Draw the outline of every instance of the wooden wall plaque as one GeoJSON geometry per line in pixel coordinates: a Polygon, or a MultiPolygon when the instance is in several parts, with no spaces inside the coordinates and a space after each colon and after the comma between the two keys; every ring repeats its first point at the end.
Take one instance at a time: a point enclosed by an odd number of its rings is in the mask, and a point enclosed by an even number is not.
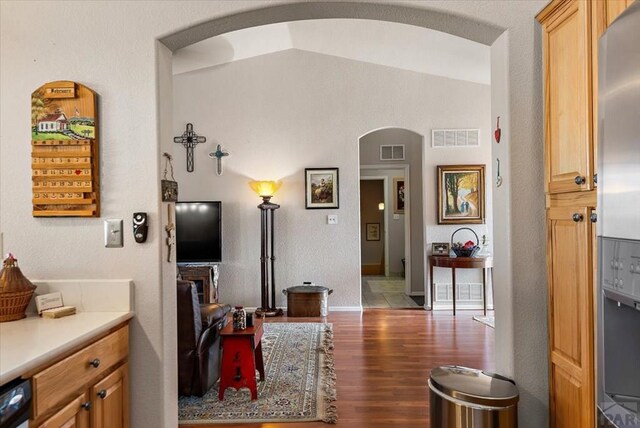
{"type": "Polygon", "coordinates": [[[83,85],[69,81],[57,81],[45,84],[32,93],[31,103],[32,109],[31,119],[32,149],[31,163],[32,171],[33,217],[100,217],[98,143],[98,129],[95,92],[83,85]]]}

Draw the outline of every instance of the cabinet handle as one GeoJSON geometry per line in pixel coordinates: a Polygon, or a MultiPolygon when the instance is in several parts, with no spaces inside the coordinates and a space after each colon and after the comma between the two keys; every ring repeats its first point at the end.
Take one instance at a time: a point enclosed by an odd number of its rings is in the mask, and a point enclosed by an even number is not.
{"type": "Polygon", "coordinates": [[[583,221],[584,217],[583,214],[578,213],[574,213],[572,217],[573,221],[575,222],[579,222],[583,221]]]}
{"type": "Polygon", "coordinates": [[[596,223],[597,221],[597,213],[591,213],[590,217],[590,221],[593,223],[596,223]]]}
{"type": "Polygon", "coordinates": [[[107,391],[103,389],[104,390],[100,390],[97,394],[101,399],[105,399],[106,395],[107,395],[107,391]]]}
{"type": "Polygon", "coordinates": [[[89,411],[91,408],[91,402],[89,401],[86,402],[81,404],[81,406],[84,410],[89,411]]]}
{"type": "Polygon", "coordinates": [[[98,368],[100,364],[100,359],[96,358],[91,361],[90,362],[89,364],[95,368],[98,368]]]}
{"type": "Polygon", "coordinates": [[[577,185],[582,185],[586,183],[586,180],[584,176],[576,176],[574,180],[577,185]]]}

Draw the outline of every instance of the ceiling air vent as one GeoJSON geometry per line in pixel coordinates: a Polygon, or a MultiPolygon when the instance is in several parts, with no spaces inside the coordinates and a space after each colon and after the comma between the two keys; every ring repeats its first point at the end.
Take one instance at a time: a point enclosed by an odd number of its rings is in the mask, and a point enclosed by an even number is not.
{"type": "Polygon", "coordinates": [[[380,145],[380,160],[384,161],[399,160],[405,160],[405,145],[380,145]]]}
{"type": "Polygon", "coordinates": [[[434,129],[432,132],[432,147],[436,148],[455,147],[479,147],[479,129],[434,129]]]}

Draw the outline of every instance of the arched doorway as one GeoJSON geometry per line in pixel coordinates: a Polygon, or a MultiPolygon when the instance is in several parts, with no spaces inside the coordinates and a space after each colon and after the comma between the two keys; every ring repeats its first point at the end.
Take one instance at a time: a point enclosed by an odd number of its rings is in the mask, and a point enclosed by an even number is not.
{"type": "MultiPolygon", "coordinates": [[[[192,27],[161,39],[165,46],[159,46],[159,65],[160,69],[159,99],[160,105],[171,98],[167,96],[167,86],[161,81],[172,73],[167,67],[170,63],[171,51],[215,35],[244,28],[276,22],[305,19],[358,17],[362,18],[404,23],[432,28],[454,34],[484,43],[489,44],[502,32],[498,28],[461,17],[425,10],[414,10],[410,8],[362,3],[312,3],[308,4],[292,4],[257,10],[221,18],[192,27]]],[[[164,290],[171,290],[175,271],[163,265],[163,277],[166,281],[164,290]]],[[[171,342],[171,328],[166,328],[175,322],[175,311],[174,318],[166,317],[163,335],[167,344],[171,342]]],[[[161,151],[164,144],[170,145],[172,134],[171,129],[161,127],[161,151]]],[[[172,299],[163,297],[165,307],[170,308],[172,299]]],[[[170,309],[166,314],[171,315],[170,309]]]]}
{"type": "MultiPolygon", "coordinates": [[[[418,307],[417,302],[412,297],[424,297],[425,259],[423,185],[423,136],[416,132],[398,127],[389,127],[371,131],[359,138],[359,162],[361,185],[364,179],[377,177],[386,179],[387,196],[384,202],[382,235],[385,240],[385,268],[383,281],[372,279],[366,280],[365,255],[366,237],[362,244],[361,263],[363,267],[363,307],[418,307]],[[403,282],[403,289],[399,291],[395,285],[399,282],[403,282]],[[374,282],[378,282],[382,289],[376,291],[374,282]],[[386,149],[392,155],[389,159],[383,153],[386,149]],[[392,294],[385,297],[385,293],[392,294]]],[[[423,301],[421,306],[429,306],[427,301],[423,301]]],[[[361,218],[364,223],[364,214],[361,210],[361,218]]]]}

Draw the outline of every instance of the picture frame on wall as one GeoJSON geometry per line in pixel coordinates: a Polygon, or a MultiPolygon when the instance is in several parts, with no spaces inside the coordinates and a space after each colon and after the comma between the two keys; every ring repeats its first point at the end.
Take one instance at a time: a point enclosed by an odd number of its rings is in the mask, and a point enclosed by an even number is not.
{"type": "Polygon", "coordinates": [[[380,241],[380,223],[366,223],[366,241],[380,241]]]}
{"type": "Polygon", "coordinates": [[[438,165],[437,169],[438,179],[438,224],[485,224],[485,165],[438,165]]]}
{"type": "Polygon", "coordinates": [[[339,168],[305,168],[305,209],[339,209],[339,168]]]}
{"type": "Polygon", "coordinates": [[[404,177],[397,177],[393,179],[394,199],[394,214],[404,214],[405,210],[405,181],[404,177]]]}
{"type": "Polygon", "coordinates": [[[442,243],[434,243],[436,242],[432,243],[432,255],[439,256],[448,256],[450,251],[450,245],[448,242],[442,243]]]}

